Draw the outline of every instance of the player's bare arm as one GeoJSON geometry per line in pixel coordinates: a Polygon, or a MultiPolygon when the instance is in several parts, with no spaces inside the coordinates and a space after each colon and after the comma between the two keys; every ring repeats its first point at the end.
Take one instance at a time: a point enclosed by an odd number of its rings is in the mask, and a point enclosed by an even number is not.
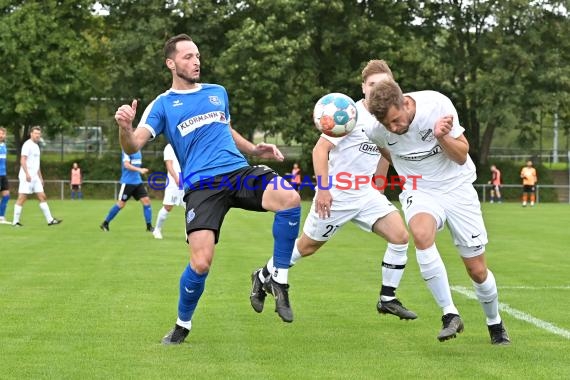
{"type": "Polygon", "coordinates": [[[174,180],[178,188],[180,186],[179,182],[180,174],[175,171],[172,160],[167,160],[166,159],[165,164],[167,171],[174,180]]]}
{"type": "Polygon", "coordinates": [[[450,159],[460,165],[462,165],[466,162],[469,149],[469,144],[463,134],[456,138],[449,136],[449,133],[453,127],[453,115],[448,115],[439,119],[434,126],[434,133],[437,139],[444,151],[450,159]]]}
{"type": "Polygon", "coordinates": [[[120,143],[126,154],[133,154],[140,150],[151,137],[150,131],[145,128],[138,128],[134,129],[132,125],[134,119],[136,115],[137,101],[135,98],[130,106],[126,104],[119,107],[115,115],[115,119],[119,126],[119,133],[120,143]]]}
{"type": "Polygon", "coordinates": [[[277,160],[278,161],[284,161],[284,156],[280,151],[274,144],[260,143],[256,145],[246,139],[234,129],[230,127],[232,135],[238,149],[243,153],[248,155],[277,160]]]}
{"type": "Polygon", "coordinates": [[[20,159],[20,164],[26,176],[26,181],[30,182],[31,181],[31,177],[28,171],[27,164],[27,156],[23,155],[22,155],[20,159]]]}
{"type": "Polygon", "coordinates": [[[144,175],[148,173],[148,168],[141,168],[134,166],[129,162],[128,161],[124,161],[124,167],[128,170],[138,172],[144,175]]]}
{"type": "Polygon", "coordinates": [[[379,161],[378,162],[374,176],[375,178],[375,183],[378,188],[383,190],[380,190],[381,193],[384,193],[384,188],[386,185],[386,181],[388,171],[390,164],[390,162],[382,155],[379,161]]]}
{"type": "Polygon", "coordinates": [[[314,146],[312,153],[314,171],[317,179],[317,184],[320,186],[315,197],[315,206],[320,218],[323,219],[330,217],[330,211],[333,200],[332,196],[329,190],[328,160],[329,152],[335,146],[331,142],[321,137],[314,146]]]}

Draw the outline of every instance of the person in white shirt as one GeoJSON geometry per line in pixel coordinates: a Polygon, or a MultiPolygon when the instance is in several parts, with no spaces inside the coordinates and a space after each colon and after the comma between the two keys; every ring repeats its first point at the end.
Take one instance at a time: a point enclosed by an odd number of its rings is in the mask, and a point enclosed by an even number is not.
{"type": "Polygon", "coordinates": [[[15,203],[14,210],[14,215],[12,224],[15,228],[24,226],[20,222],[23,207],[28,195],[35,193],[39,201],[39,206],[43,213],[49,226],[60,224],[62,221],[53,217],[49,208],[43,186],[43,179],[40,167],[40,149],[38,143],[41,138],[41,127],[35,126],[30,129],[30,138],[23,144],[21,152],[19,178],[19,184],[18,197],[15,203]]]}
{"type": "Polygon", "coordinates": [[[449,98],[436,91],[422,91],[403,94],[398,84],[393,80],[385,80],[376,84],[371,91],[368,104],[369,110],[381,124],[377,123],[367,131],[368,137],[379,146],[383,156],[391,162],[399,175],[408,178],[414,178],[415,184],[405,181],[400,199],[408,226],[416,246],[416,255],[421,274],[443,314],[442,321],[443,327],[437,338],[444,341],[454,337],[463,330],[464,326],[452,298],[446,270],[435,243],[436,233],[444,228],[446,222],[472,282],[477,297],[484,311],[492,344],[509,344],[510,340],[498,310],[498,292],[494,275],[487,267],[484,252],[488,240],[477,193],[472,184],[476,177],[475,166],[468,154],[469,144],[463,133],[465,129],[460,126],[457,112],[449,98]]]}
{"type": "MultiPolygon", "coordinates": [[[[367,232],[373,232],[382,237],[388,242],[382,263],[382,284],[376,310],[382,314],[392,314],[406,320],[416,319],[417,315],[403,306],[397,298],[395,293],[401,281],[407,260],[408,234],[403,220],[398,210],[378,189],[385,184],[372,183],[373,172],[375,168],[388,167],[388,162],[381,159],[377,146],[370,142],[364,131],[365,126],[377,122],[367,109],[366,102],[369,92],[375,83],[387,77],[393,77],[390,69],[384,60],[370,60],[362,71],[362,90],[364,98],[357,102],[357,120],[355,128],[347,135],[342,137],[330,137],[322,133],[313,150],[313,163],[317,184],[317,189],[311,209],[304,223],[303,232],[294,247],[291,259],[291,266],[301,258],[313,254],[336,234],[343,225],[351,221],[367,232]]],[[[256,270],[252,275],[252,288],[250,299],[253,309],[258,313],[262,311],[266,294],[263,285],[273,269],[273,262],[271,258],[265,266],[256,270]]]]}
{"type": "Polygon", "coordinates": [[[185,206],[183,200],[184,194],[183,185],[181,186],[180,182],[181,168],[171,144],[167,144],[164,149],[163,155],[168,177],[168,182],[166,188],[164,189],[163,206],[158,213],[155,227],[153,233],[154,239],[162,239],[162,228],[164,223],[168,217],[169,213],[175,205],[181,206],[185,206]]]}

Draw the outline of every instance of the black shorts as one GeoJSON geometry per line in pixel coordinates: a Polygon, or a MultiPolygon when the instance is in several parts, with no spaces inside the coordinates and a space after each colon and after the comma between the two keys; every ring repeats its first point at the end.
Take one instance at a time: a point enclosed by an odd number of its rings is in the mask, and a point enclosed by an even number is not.
{"type": "Polygon", "coordinates": [[[76,191],[80,190],[81,186],[82,185],[74,184],[72,186],[71,184],[71,189],[75,191],[76,191]]]}
{"type": "Polygon", "coordinates": [[[186,234],[198,230],[212,230],[215,234],[215,241],[217,244],[224,217],[230,208],[239,208],[252,211],[264,212],[262,205],[263,193],[268,185],[273,186],[271,181],[277,181],[278,174],[269,167],[263,165],[259,166],[250,166],[228,173],[220,175],[192,184],[191,189],[187,190],[184,197],[186,205],[186,234]]]}
{"type": "Polygon", "coordinates": [[[121,184],[121,186],[118,199],[125,202],[131,197],[138,201],[142,198],[148,197],[148,193],[143,183],[135,185],[129,184],[121,184]]]}
{"type": "Polygon", "coordinates": [[[9,184],[8,177],[6,176],[0,176],[0,191],[9,190],[9,184]]]}
{"type": "Polygon", "coordinates": [[[534,193],[535,191],[535,186],[533,185],[523,185],[523,192],[526,193],[534,193]]]}

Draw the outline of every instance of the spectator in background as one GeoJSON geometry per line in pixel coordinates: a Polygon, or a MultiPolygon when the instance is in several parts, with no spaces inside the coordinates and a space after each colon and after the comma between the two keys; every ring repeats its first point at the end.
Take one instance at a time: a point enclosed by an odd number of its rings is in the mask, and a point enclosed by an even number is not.
{"type": "Polygon", "coordinates": [[[501,187],[502,183],[501,172],[494,164],[490,168],[492,176],[490,181],[487,183],[491,184],[490,197],[490,203],[499,202],[497,203],[502,203],[501,192],[501,187]]]}
{"type": "Polygon", "coordinates": [[[521,177],[523,183],[522,206],[525,208],[530,197],[530,207],[534,206],[536,199],[536,191],[537,175],[536,170],[533,166],[532,161],[528,160],[526,166],[521,169],[520,177],[521,177]]]}
{"type": "Polygon", "coordinates": [[[81,188],[82,184],[82,176],[81,169],[76,161],[72,164],[71,174],[71,178],[70,182],[71,190],[71,199],[82,199],[83,197],[81,188]]]}
{"type": "Polygon", "coordinates": [[[28,195],[35,193],[40,201],[39,206],[42,211],[49,226],[60,224],[62,221],[53,217],[48,206],[46,194],[44,192],[42,174],[40,168],[40,149],[38,144],[41,138],[42,132],[40,126],[33,126],[30,131],[30,138],[22,144],[20,163],[18,196],[14,208],[14,215],[12,223],[13,227],[22,227],[20,220],[23,207],[28,195]]]}
{"type": "Polygon", "coordinates": [[[10,198],[9,185],[7,174],[7,167],[6,163],[7,155],[7,149],[5,141],[6,135],[6,129],[0,126],[0,197],[1,195],[0,204],[0,224],[10,224],[5,219],[5,214],[9,198],[10,198]]]}
{"type": "Polygon", "coordinates": [[[301,183],[301,168],[300,168],[298,163],[294,163],[291,172],[291,183],[295,191],[299,192],[301,183]]]}

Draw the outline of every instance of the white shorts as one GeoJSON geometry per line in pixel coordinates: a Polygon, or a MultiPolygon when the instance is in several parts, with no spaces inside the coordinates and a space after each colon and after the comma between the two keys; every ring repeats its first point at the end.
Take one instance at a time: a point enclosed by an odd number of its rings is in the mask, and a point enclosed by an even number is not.
{"type": "Polygon", "coordinates": [[[379,219],[394,211],[399,211],[385,196],[375,189],[370,189],[370,191],[363,191],[358,198],[337,196],[333,200],[330,212],[330,217],[325,219],[320,219],[315,207],[315,203],[314,199],[308,215],[304,223],[303,230],[304,234],[316,241],[327,241],[347,222],[352,221],[362,229],[367,232],[371,232],[374,224],[379,219]]]}
{"type": "Polygon", "coordinates": [[[408,225],[411,218],[418,213],[427,213],[433,216],[436,220],[438,231],[442,230],[446,222],[450,230],[452,238],[462,257],[474,257],[484,253],[488,238],[482,215],[481,208],[477,192],[471,184],[465,184],[447,193],[429,193],[418,190],[404,190],[400,195],[400,200],[408,225]]]}
{"type": "Polygon", "coordinates": [[[169,188],[167,187],[164,192],[164,196],[162,204],[164,205],[177,206],[185,206],[183,200],[184,194],[184,190],[183,190],[176,188],[169,188]]]}
{"type": "Polygon", "coordinates": [[[35,177],[30,181],[29,182],[25,179],[19,178],[19,186],[18,193],[24,194],[43,193],[44,191],[43,185],[42,182],[39,177],[35,177]]]}

